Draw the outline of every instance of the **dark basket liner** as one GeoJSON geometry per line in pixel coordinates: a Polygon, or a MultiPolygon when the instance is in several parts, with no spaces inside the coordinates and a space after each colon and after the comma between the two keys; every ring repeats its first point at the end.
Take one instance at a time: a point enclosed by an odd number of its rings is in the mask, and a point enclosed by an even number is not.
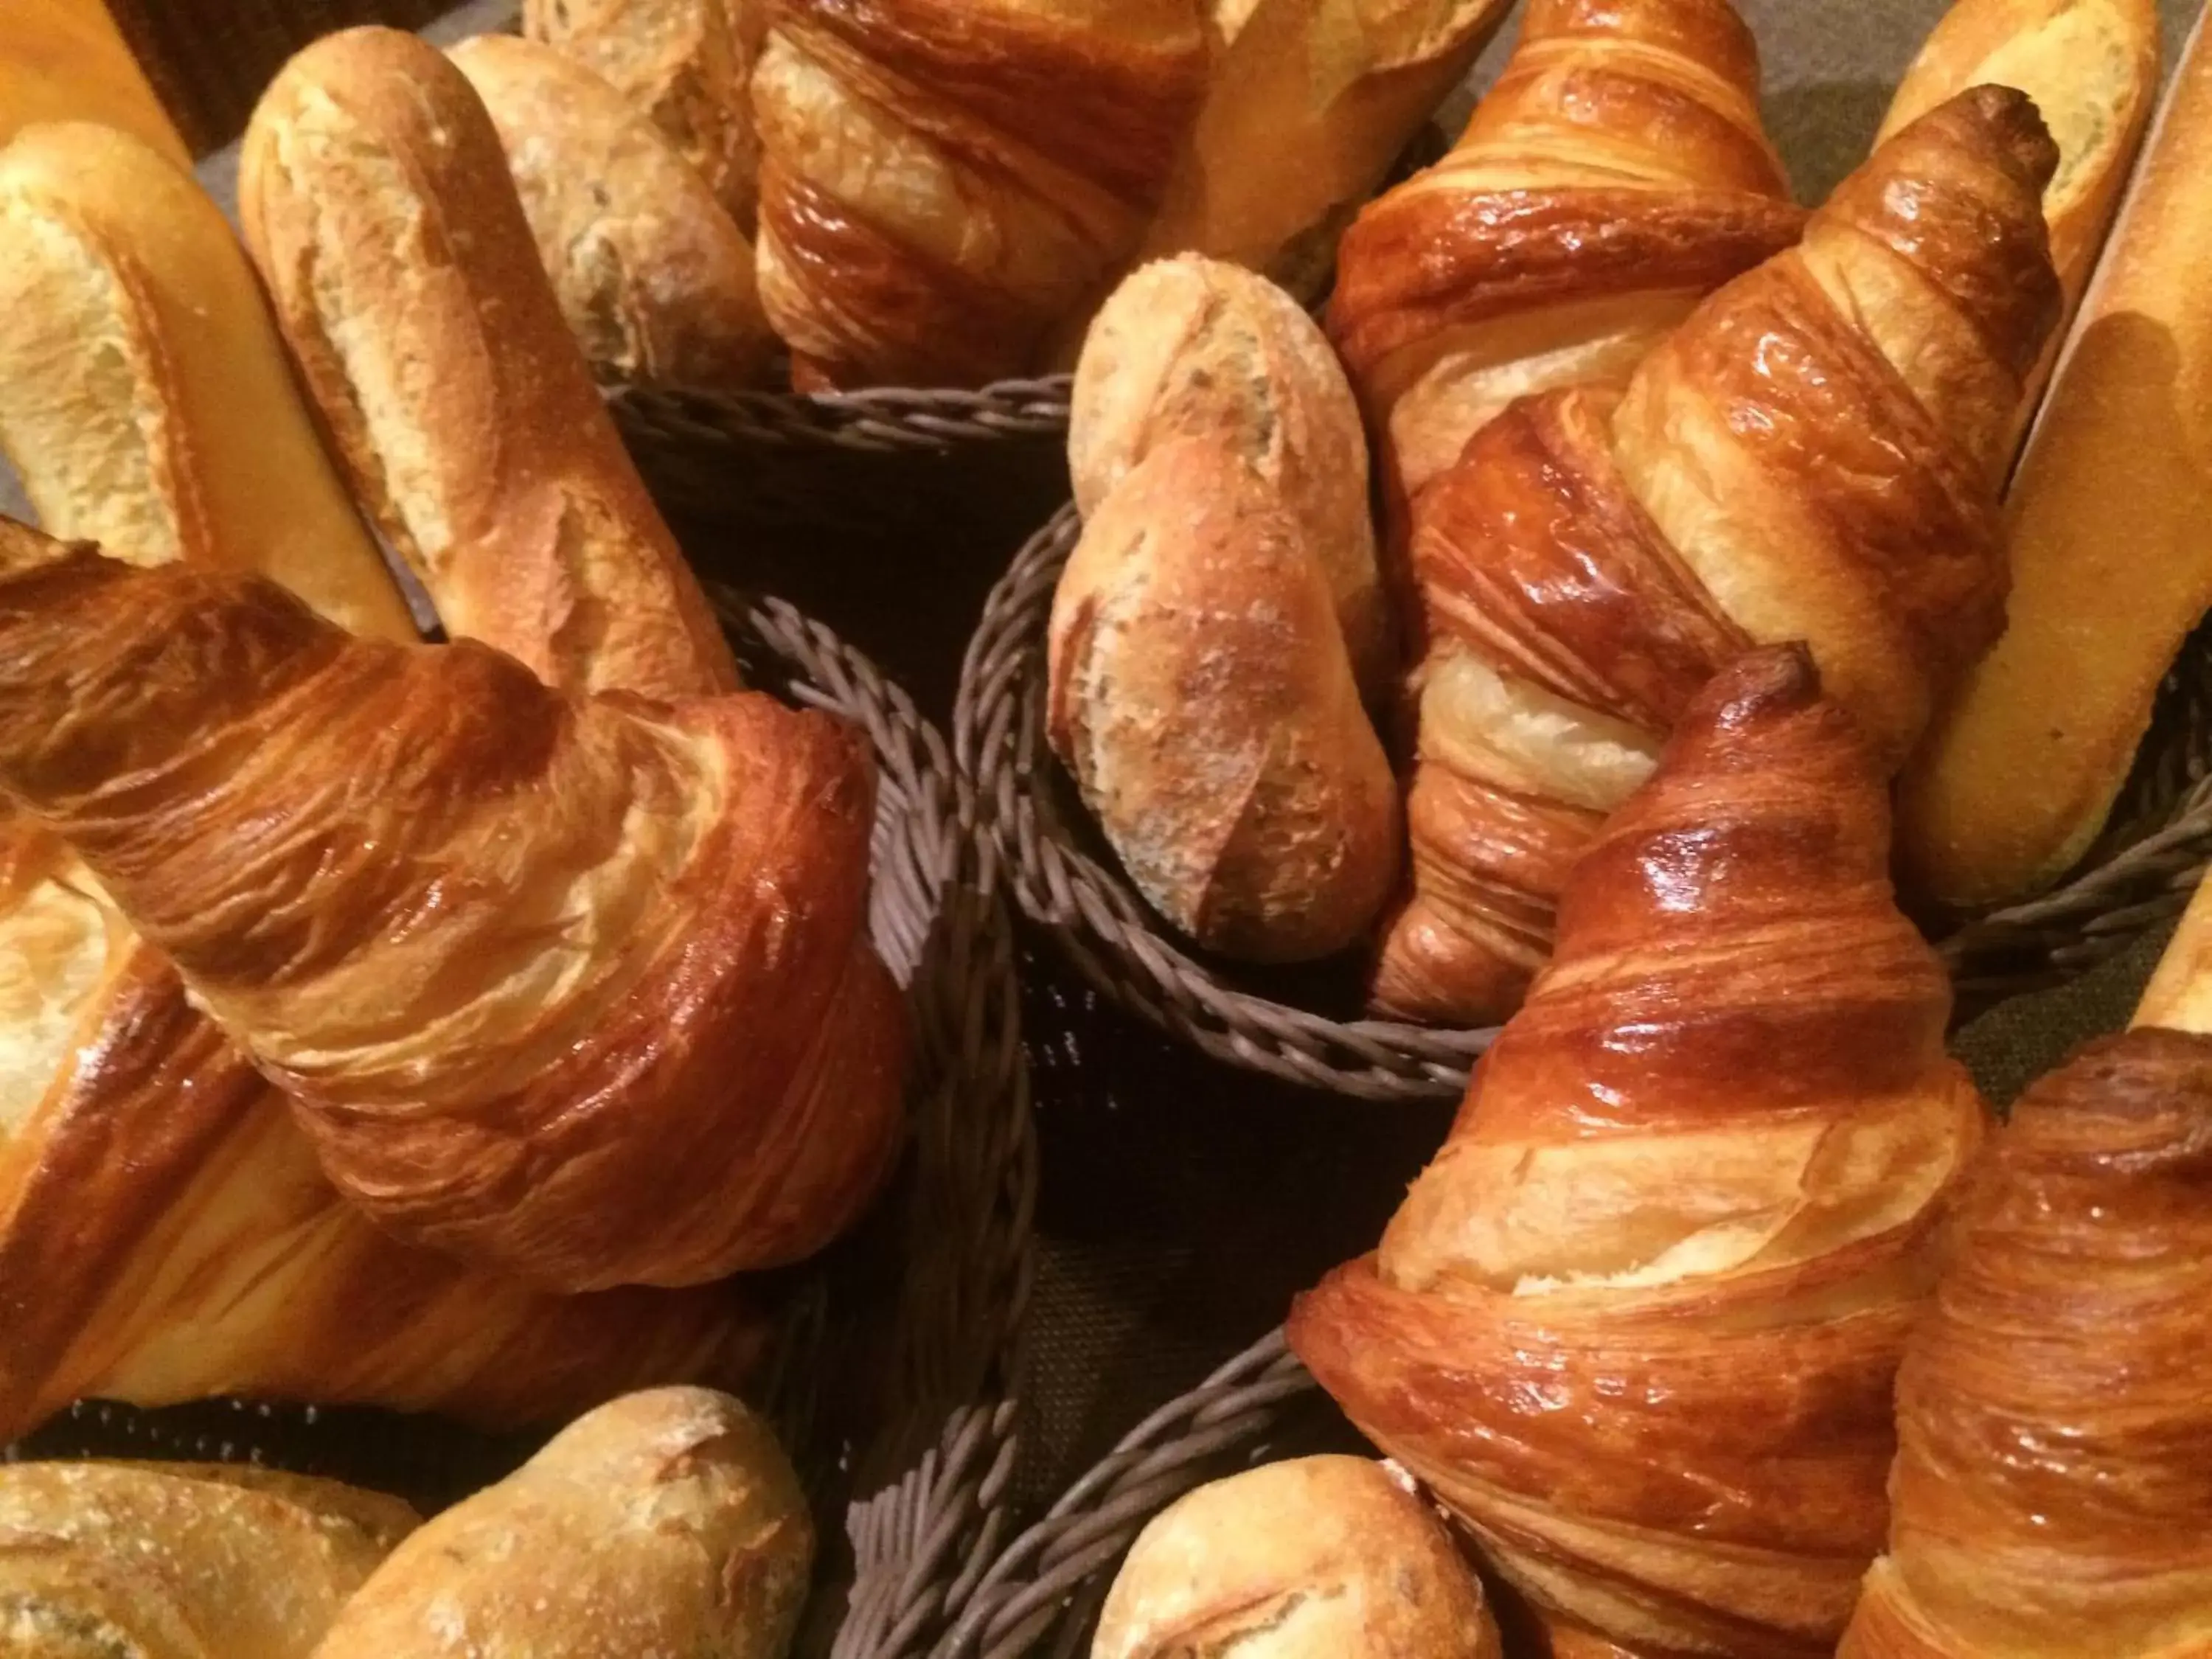
{"type": "MultiPolygon", "coordinates": [[[[784,1312],[777,1351],[758,1390],[806,1480],[823,1524],[824,1573],[799,1650],[847,1659],[902,1659],[923,1654],[945,1622],[963,1564],[988,1559],[1004,1540],[1014,1457],[1021,1329],[1030,1296],[1036,1164],[1027,1069],[1022,1056],[1013,943],[992,851],[940,735],[866,659],[786,603],[714,593],[752,683],[853,720],[871,737],[880,769],[871,932],[906,993],[916,1031],[909,1150],[898,1185],[855,1238],[773,1285],[784,1312]],[[835,1423],[823,1404],[849,1393],[828,1382],[859,1372],[877,1385],[872,1421],[835,1423]]],[[[349,1480],[435,1509],[512,1470],[544,1436],[477,1433],[433,1418],[313,1405],[216,1401],[153,1410],[84,1401],[4,1452],[7,1457],[104,1456],[249,1462],[349,1480]]]]}
{"type": "MultiPolygon", "coordinates": [[[[1045,740],[1046,635],[1054,586],[1080,531],[1073,506],[1066,506],[1024,545],[988,598],[964,663],[954,730],[960,765],[971,775],[1020,908],[1090,982],[1118,1002],[1216,1059],[1294,1083],[1378,1101],[1457,1096],[1495,1030],[1455,1030],[1313,1012],[1313,1003],[1355,1006],[1354,968],[1342,962],[1297,975],[1267,972],[1210,959],[1150,910],[1113,860],[1045,740]]],[[[2020,993],[2060,983],[2111,956],[2180,910],[2212,850],[2212,637],[2202,629],[2189,640],[2162,690],[2156,717],[2106,834],[2074,874],[2053,892],[1935,931],[1966,1014],[2020,993]]]]}

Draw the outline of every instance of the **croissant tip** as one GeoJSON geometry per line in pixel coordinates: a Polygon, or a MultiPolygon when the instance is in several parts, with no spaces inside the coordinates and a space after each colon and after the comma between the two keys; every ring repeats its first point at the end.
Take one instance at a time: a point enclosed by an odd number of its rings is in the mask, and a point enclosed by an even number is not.
{"type": "Polygon", "coordinates": [[[2006,85],[1985,84],[1968,88],[1915,122],[1971,126],[1985,135],[1991,149],[2014,173],[2039,193],[2055,175],[2060,159],[2059,149],[2036,102],[2027,93],[2006,85]]]}
{"type": "Polygon", "coordinates": [[[1819,703],[1823,694],[1820,676],[1808,647],[1800,641],[1753,649],[1735,659],[1711,682],[1683,724],[1697,722],[1700,714],[1714,723],[1732,726],[1749,719],[1799,711],[1819,703]]]}

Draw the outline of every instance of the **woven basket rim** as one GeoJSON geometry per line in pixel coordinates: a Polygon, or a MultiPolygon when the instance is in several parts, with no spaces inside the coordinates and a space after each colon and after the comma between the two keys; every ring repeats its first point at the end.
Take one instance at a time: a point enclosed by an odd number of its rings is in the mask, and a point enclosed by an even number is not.
{"type": "MultiPolygon", "coordinates": [[[[1033,1272],[1033,1227],[1038,1170],[1026,1063],[1022,1053],[1013,931],[992,843],[976,832],[972,787],[956,772],[945,737],[866,656],[790,605],[709,584],[710,599],[732,632],[764,647],[791,675],[788,700],[851,719],[866,732],[878,763],[879,797],[870,928],[905,994],[915,1024],[915,1076],[909,1085],[910,1145],[918,1175],[905,1224],[909,1271],[902,1278],[891,1380],[896,1406],[852,1460],[865,1488],[846,1518],[854,1565],[833,1649],[837,1659],[918,1659],[959,1603],[952,1598],[1002,1542],[1010,1518],[1024,1334],[1033,1272]]],[[[36,1452],[0,1448],[0,1457],[118,1455],[87,1448],[96,1438],[128,1438],[131,1456],[264,1462],[253,1425],[283,1418],[311,1431],[320,1413],[313,1402],[221,1401],[235,1412],[235,1431],[171,1431],[156,1413],[106,1402],[82,1402],[39,1430],[36,1452]]],[[[443,1419],[391,1413],[393,1421],[447,1430],[443,1419]]]]}
{"type": "Polygon", "coordinates": [[[1004,380],[974,389],[882,386],[828,393],[714,389],[631,384],[605,389],[612,412],[633,441],[658,442],[684,447],[804,447],[867,453],[945,453],[967,447],[1064,437],[1068,427],[1072,375],[1064,374],[1004,380]]]}
{"type": "MultiPolygon", "coordinates": [[[[956,755],[985,808],[1016,903],[1087,982],[1122,1007],[1223,1062],[1310,1087],[1370,1101],[1456,1097],[1498,1027],[1453,1030],[1384,1020],[1332,1018],[1240,988],[1225,970],[1200,959],[1140,898],[1124,874],[1079,846],[1052,794],[1061,772],[1043,737],[1047,626],[1058,577],[1079,537],[1081,523],[1071,501],[1025,542],[988,598],[964,658],[954,722],[956,755]]],[[[1935,940],[1965,1006],[2041,988],[2075,976],[2180,911],[2212,855],[2212,640],[2192,638],[2163,690],[2160,707],[2188,715],[2166,720],[2167,742],[2146,745],[2112,828],[2072,876],[2044,895],[1968,918],[1935,940]]]]}
{"type": "Polygon", "coordinates": [[[1291,1413],[1321,1398],[1318,1384],[1292,1353],[1279,1327],[1126,1432],[1108,1454],[1067,1486],[1046,1511],[988,1564],[966,1594],[957,1621],[932,1651],[932,1659],[1018,1659],[1031,1654],[1073,1655],[1088,1631],[1114,1569],[1150,1520],[1180,1497],[1237,1467],[1264,1461],[1269,1436],[1291,1413]]]}

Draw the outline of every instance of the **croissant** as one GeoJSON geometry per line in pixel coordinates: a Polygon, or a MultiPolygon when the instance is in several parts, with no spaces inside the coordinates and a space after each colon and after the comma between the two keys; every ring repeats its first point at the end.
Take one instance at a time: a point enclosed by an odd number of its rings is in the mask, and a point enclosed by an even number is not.
{"type": "Polygon", "coordinates": [[[1418,754],[1408,801],[1413,893],[1384,939],[1373,994],[1380,1006],[1400,1013],[1469,1022],[1507,1012],[1548,947],[1551,907],[1570,865],[1607,813],[1650,771],[1660,738],[1703,681],[1749,641],[1809,641],[1831,693],[1856,713],[1885,765],[1899,764],[1939,694],[2001,630],[2006,570],[1996,495],[2013,413],[2058,304],[2039,201],[2056,152],[2024,95],[1985,86],[1941,106],[1890,140],[1810,218],[1803,242],[1723,288],[1643,362],[1622,393],[1571,387],[1516,403],[1483,428],[1414,503],[1411,552],[1427,635],[1419,670],[1418,754]]]}
{"type": "MultiPolygon", "coordinates": [[[[155,1405],[226,1392],[439,1410],[500,1425],[552,1419],[646,1382],[741,1376],[762,1330],[727,1291],[624,1291],[561,1301],[391,1240],[339,1200],[276,1092],[189,1003],[173,969],[137,939],[99,886],[52,837],[17,819],[0,828],[0,1436],[9,1441],[82,1395],[155,1405]]],[[[250,568],[283,580],[335,621],[394,639],[413,637],[406,611],[320,449],[245,258],[214,205],[161,157],[118,132],[74,123],[21,133],[0,155],[0,439],[58,534],[110,537],[136,561],[250,568]],[[85,352],[84,337],[120,340],[114,355],[85,352]]]]}
{"type": "Polygon", "coordinates": [[[766,1425],[734,1399],[700,1389],[664,1389],[617,1399],[572,1424],[513,1475],[434,1518],[400,1543],[341,1611],[315,1659],[446,1659],[479,1655],[546,1659],[783,1659],[806,1594],[815,1535],[798,1478],[766,1425]]]}
{"type": "Polygon", "coordinates": [[[1912,1342],[1899,1378],[1889,1548],[1871,1571],[1840,1652],[1850,1659],[2181,1659],[2212,1653],[2212,1393],[2204,1387],[2203,1328],[2212,1298],[2212,1036],[2147,1026],[2094,1043],[2022,1097],[1965,1185],[1933,1308],[1912,1342]]]}
{"type": "Polygon", "coordinates": [[[268,583],[169,567],[138,571],[10,526],[0,547],[0,788],[73,845],[131,921],[176,963],[194,997],[289,1096],[339,1189],[396,1236],[502,1268],[549,1290],[690,1284],[806,1255],[844,1227],[879,1182],[894,1145],[904,1036],[894,988],[862,933],[872,789],[858,736],[822,714],[794,713],[757,693],[655,704],[627,696],[581,699],[548,689],[512,659],[470,641],[423,647],[349,638],[268,583]]]}
{"type": "Polygon", "coordinates": [[[770,321],[792,350],[793,382],[801,391],[869,384],[972,385],[1036,368],[1056,327],[1099,298],[1158,208],[1202,94],[1207,49],[1194,0],[1134,0],[1073,9],[1048,0],[790,0],[777,10],[753,82],[762,154],[757,246],[761,298],[770,321]]]}
{"type": "Polygon", "coordinates": [[[309,1659],[341,1607],[417,1520],[402,1502],[331,1482],[239,1466],[28,1462],[0,1468],[0,1639],[17,1659],[309,1659]]]}
{"type": "Polygon", "coordinates": [[[1981,1131],[1983,1106],[1943,1044],[1950,988],[1936,957],[1894,905],[1887,878],[1887,795],[1870,751],[1798,647],[1743,655],[1690,702],[1654,774],[1588,849],[1561,901],[1559,951],[1480,1066],[1446,1146],[1417,1182],[1374,1255],[1339,1270],[1295,1305],[1291,1346],[1361,1429],[1432,1491],[1473,1533],[1493,1567],[1549,1617],[1642,1655],[1826,1656],[1849,1617],[1859,1577],[1881,1545],[1893,1375],[1934,1269],[1929,1235],[1981,1131]]]}
{"type": "Polygon", "coordinates": [[[1758,57],[1751,34],[1725,0],[1532,0],[1513,53],[1449,155],[1365,208],[1343,238],[1328,321],[1380,445],[1393,513],[1455,459],[1475,429],[1517,396],[1578,381],[1618,380],[1711,289],[1795,241],[1802,221],[1758,118],[1758,57]]]}

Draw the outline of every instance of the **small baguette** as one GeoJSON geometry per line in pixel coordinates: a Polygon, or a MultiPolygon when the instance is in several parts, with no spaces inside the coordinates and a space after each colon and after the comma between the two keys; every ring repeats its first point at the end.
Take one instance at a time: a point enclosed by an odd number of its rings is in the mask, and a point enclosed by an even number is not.
{"type": "Polygon", "coordinates": [[[86,120],[127,132],[180,167],[191,168],[192,153],[165,109],[101,0],[6,0],[4,27],[0,27],[0,143],[27,125],[43,123],[86,120]]]}
{"type": "Polygon", "coordinates": [[[354,633],[410,640],[416,629],[398,590],[319,440],[249,264],[219,210],[185,173],[136,138],[104,126],[72,123],[31,126],[0,151],[0,442],[51,534],[98,542],[116,556],[143,564],[181,559],[203,568],[257,571],[274,578],[354,633]]]}
{"type": "Polygon", "coordinates": [[[767,32],[769,0],[523,0],[522,21],[526,37],[553,47],[597,73],[667,136],[749,238],[755,229],[759,146],[750,105],[750,82],[767,32]]]}
{"type": "Polygon", "coordinates": [[[448,631],[495,645],[564,690],[623,689],[664,698],[714,692],[737,684],[736,668],[704,598],[623,448],[546,277],[492,122],[464,76],[436,50],[410,34],[373,26],[331,34],[297,54],[264,93],[240,148],[240,210],[248,244],[271,292],[283,330],[364,505],[429,592],[448,631]]]}
{"type": "MultiPolygon", "coordinates": [[[[2047,382],[2071,317],[2079,305],[2133,167],[2159,87],[2159,20],[2154,0],[1959,0],[1932,33],[1895,94],[1875,143],[1972,86],[1995,82],[2028,94],[2060,149],[2059,167],[2044,196],[2052,258],[2063,295],[2064,311],[2042,358],[2025,385],[2017,428],[2024,431],[2047,382]]],[[[2017,448],[2018,430],[2005,453],[2008,466],[2017,448]]]]}
{"type": "Polygon", "coordinates": [[[654,127],[597,75],[550,48],[510,36],[486,34],[454,46],[448,54],[482,98],[499,133],[544,264],[573,332],[598,373],[627,380],[714,386],[740,386],[762,378],[776,346],[757,297],[752,246],[701,179],[654,127]]]}
{"type": "Polygon", "coordinates": [[[796,1476],[764,1424],[733,1399],[706,1389],[672,1388],[627,1395],[580,1418],[514,1475],[434,1518],[401,1544],[349,1602],[316,1653],[316,1659],[455,1659],[463,1655],[538,1659],[663,1659],[671,1655],[714,1655],[720,1659],[781,1659],[805,1595],[813,1549],[813,1529],[796,1476]]]}
{"type": "Polygon", "coordinates": [[[1899,851],[1909,881],[1932,897],[1961,907],[1995,902],[2048,885],[2084,854],[2103,826],[2146,729],[2161,677],[2212,600],[2212,294],[2203,274],[2212,266],[2212,49],[2200,20],[2024,454],[2008,501],[2012,574],[2008,629],[1942,713],[1903,781],[1899,851]]]}

